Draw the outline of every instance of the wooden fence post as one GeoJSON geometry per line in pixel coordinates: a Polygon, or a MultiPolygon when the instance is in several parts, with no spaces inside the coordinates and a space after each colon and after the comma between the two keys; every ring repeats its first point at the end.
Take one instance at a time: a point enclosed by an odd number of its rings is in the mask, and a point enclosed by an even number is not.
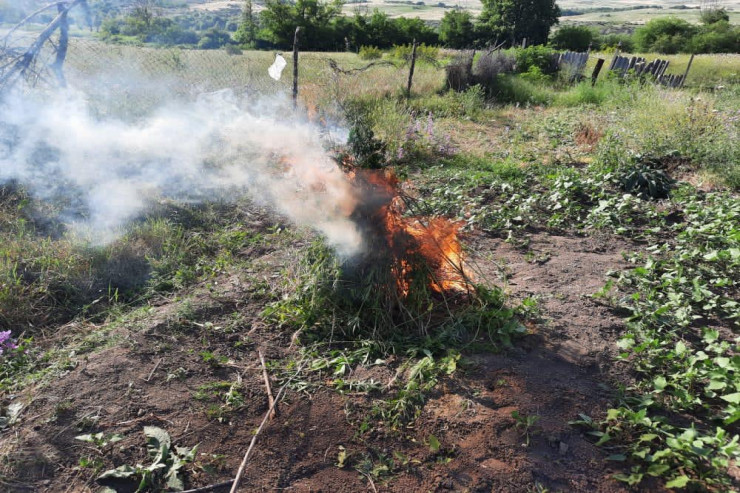
{"type": "Polygon", "coordinates": [[[416,57],[417,43],[415,39],[413,41],[411,57],[409,74],[407,86],[407,97],[411,96],[412,81],[414,72],[416,57]]]}
{"type": "Polygon", "coordinates": [[[297,27],[295,31],[293,47],[293,85],[292,94],[293,104],[294,110],[297,109],[298,85],[298,46],[300,27],[297,27]]]}
{"type": "Polygon", "coordinates": [[[601,58],[599,58],[594,69],[591,77],[592,81],[592,88],[596,84],[599,74],[605,62],[605,59],[601,58]]]}
{"type": "Polygon", "coordinates": [[[688,63],[686,70],[680,83],[679,88],[683,88],[684,85],[690,69],[695,56],[696,55],[692,54],[688,63]]]}
{"type": "Polygon", "coordinates": [[[610,71],[615,69],[616,67],[617,60],[619,59],[620,51],[618,48],[615,52],[610,65],[609,68],[610,71]]]}

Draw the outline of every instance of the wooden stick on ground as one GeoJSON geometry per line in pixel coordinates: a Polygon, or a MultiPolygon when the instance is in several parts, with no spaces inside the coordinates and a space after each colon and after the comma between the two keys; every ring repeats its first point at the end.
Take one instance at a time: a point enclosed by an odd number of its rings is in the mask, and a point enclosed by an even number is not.
{"type": "Polygon", "coordinates": [[[150,381],[153,375],[163,360],[163,358],[160,358],[151,371],[145,381],[148,382],[150,381]]]}
{"type": "Polygon", "coordinates": [[[290,381],[288,381],[281,387],[270,408],[265,415],[260,425],[254,435],[240,465],[233,483],[230,493],[236,493],[243,473],[248,463],[248,459],[253,449],[257,439],[269,418],[272,411],[273,411],[276,404],[279,400],[290,381]]]}
{"type": "Polygon", "coordinates": [[[271,420],[277,415],[276,407],[276,403],[273,397],[270,383],[265,362],[263,355],[259,349],[258,352],[259,357],[262,368],[263,376],[267,393],[270,410],[269,416],[271,420]]]}

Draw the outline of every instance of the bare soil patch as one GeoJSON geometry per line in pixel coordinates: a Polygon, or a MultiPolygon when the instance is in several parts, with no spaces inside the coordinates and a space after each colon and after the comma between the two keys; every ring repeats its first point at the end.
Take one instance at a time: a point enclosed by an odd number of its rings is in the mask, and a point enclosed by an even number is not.
{"type": "MultiPolygon", "coordinates": [[[[612,238],[561,236],[534,233],[527,252],[486,236],[468,238],[483,273],[494,282],[504,282],[512,298],[537,297],[542,320],[528,325],[532,333],[505,354],[464,351],[460,370],[438,384],[414,426],[397,433],[359,433],[349,416],[353,409],[367,409],[373,398],[366,395],[340,395],[333,391],[289,392],[279,406],[279,416],[265,428],[241,485],[244,492],[291,488],[295,491],[526,491],[538,485],[553,491],[616,492],[625,489],[609,476],[617,470],[603,451],[567,423],[581,413],[600,418],[611,403],[610,382],[627,377],[611,362],[615,340],[622,326],[619,318],[589,297],[603,286],[606,272],[627,267],[620,254],[632,246],[612,238]],[[363,461],[381,464],[389,457],[394,459],[394,468],[370,480],[354,469],[363,461]],[[538,418],[528,430],[518,425],[511,412],[538,418]],[[441,442],[438,451],[428,444],[431,434],[441,442]],[[346,452],[345,467],[338,467],[341,450],[346,452]]],[[[95,491],[97,471],[80,465],[81,456],[99,458],[102,470],[125,464],[147,463],[142,426],[154,425],[168,430],[176,446],[200,445],[196,462],[188,467],[187,487],[199,487],[233,478],[254,431],[268,408],[257,351],[262,350],[269,362],[295,354],[290,335],[263,323],[258,315],[266,302],[253,289],[254,274],[226,276],[191,290],[186,297],[164,299],[138,318],[107,332],[108,347],[88,353],[82,362],[43,388],[28,389],[21,399],[27,403],[19,424],[0,435],[7,491],[95,491]],[[74,438],[82,433],[100,432],[123,435],[123,440],[101,454],[74,438]],[[240,380],[243,404],[233,412],[223,403],[226,390],[213,384],[240,380]],[[216,363],[203,355],[216,355],[216,363]]],[[[257,250],[244,253],[263,259],[264,273],[280,273],[286,252],[257,250]]],[[[100,328],[78,323],[63,330],[80,334],[100,328]]],[[[392,371],[358,369],[378,372],[377,379],[387,381],[392,371]]]]}

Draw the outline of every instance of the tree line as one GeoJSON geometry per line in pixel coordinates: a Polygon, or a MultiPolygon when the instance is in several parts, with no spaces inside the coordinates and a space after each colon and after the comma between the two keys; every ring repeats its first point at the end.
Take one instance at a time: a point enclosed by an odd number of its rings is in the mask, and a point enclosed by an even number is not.
{"type": "Polygon", "coordinates": [[[469,12],[457,9],[447,12],[438,29],[417,18],[392,18],[377,9],[369,13],[358,13],[350,17],[341,15],[342,0],[323,2],[317,0],[298,0],[291,2],[280,0],[267,0],[259,18],[252,14],[251,0],[246,0],[245,15],[234,41],[247,46],[271,46],[284,49],[292,46],[294,29],[301,26],[301,44],[305,49],[318,50],[357,50],[363,46],[386,48],[396,45],[409,44],[414,40],[427,45],[441,45],[457,48],[461,47],[488,46],[495,44],[512,45],[526,39],[529,44],[546,44],[551,29],[558,21],[560,10],[554,0],[482,0],[483,8],[481,15],[475,21],[469,12]]]}
{"type": "Polygon", "coordinates": [[[552,29],[558,22],[561,12],[554,0],[482,0],[482,12],[476,19],[469,10],[449,9],[436,27],[416,18],[393,18],[378,9],[349,16],[342,15],[343,0],[266,0],[259,14],[250,0],[245,0],[242,16],[221,21],[195,20],[185,17],[172,19],[154,15],[154,8],[141,4],[126,15],[107,19],[101,24],[102,38],[119,41],[133,38],[141,42],[169,45],[193,45],[202,48],[236,47],[250,49],[288,49],[292,47],[296,26],[301,28],[300,49],[314,51],[358,51],[363,47],[389,48],[394,46],[411,44],[414,40],[422,44],[461,49],[519,45],[526,40],[527,45],[549,45],[556,49],[577,51],[618,49],[624,52],[693,53],[717,53],[740,52],[740,27],[730,24],[728,12],[720,7],[702,11],[700,25],[694,25],[673,17],[655,18],[631,34],[601,34],[598,30],[584,26],[563,26],[551,35],[552,29]]]}

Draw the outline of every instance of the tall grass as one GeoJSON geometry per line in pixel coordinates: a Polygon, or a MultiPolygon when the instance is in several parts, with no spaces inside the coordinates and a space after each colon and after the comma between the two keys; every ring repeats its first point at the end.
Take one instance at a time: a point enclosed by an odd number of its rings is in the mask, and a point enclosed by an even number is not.
{"type": "Polygon", "coordinates": [[[654,90],[636,93],[634,104],[619,113],[619,117],[607,131],[607,137],[599,147],[600,159],[607,163],[615,163],[629,153],[664,155],[674,154],[690,161],[690,166],[697,171],[712,173],[734,189],[740,189],[740,124],[736,112],[717,110],[717,98],[709,93],[696,97],[688,93],[664,90],[654,90]]]}

